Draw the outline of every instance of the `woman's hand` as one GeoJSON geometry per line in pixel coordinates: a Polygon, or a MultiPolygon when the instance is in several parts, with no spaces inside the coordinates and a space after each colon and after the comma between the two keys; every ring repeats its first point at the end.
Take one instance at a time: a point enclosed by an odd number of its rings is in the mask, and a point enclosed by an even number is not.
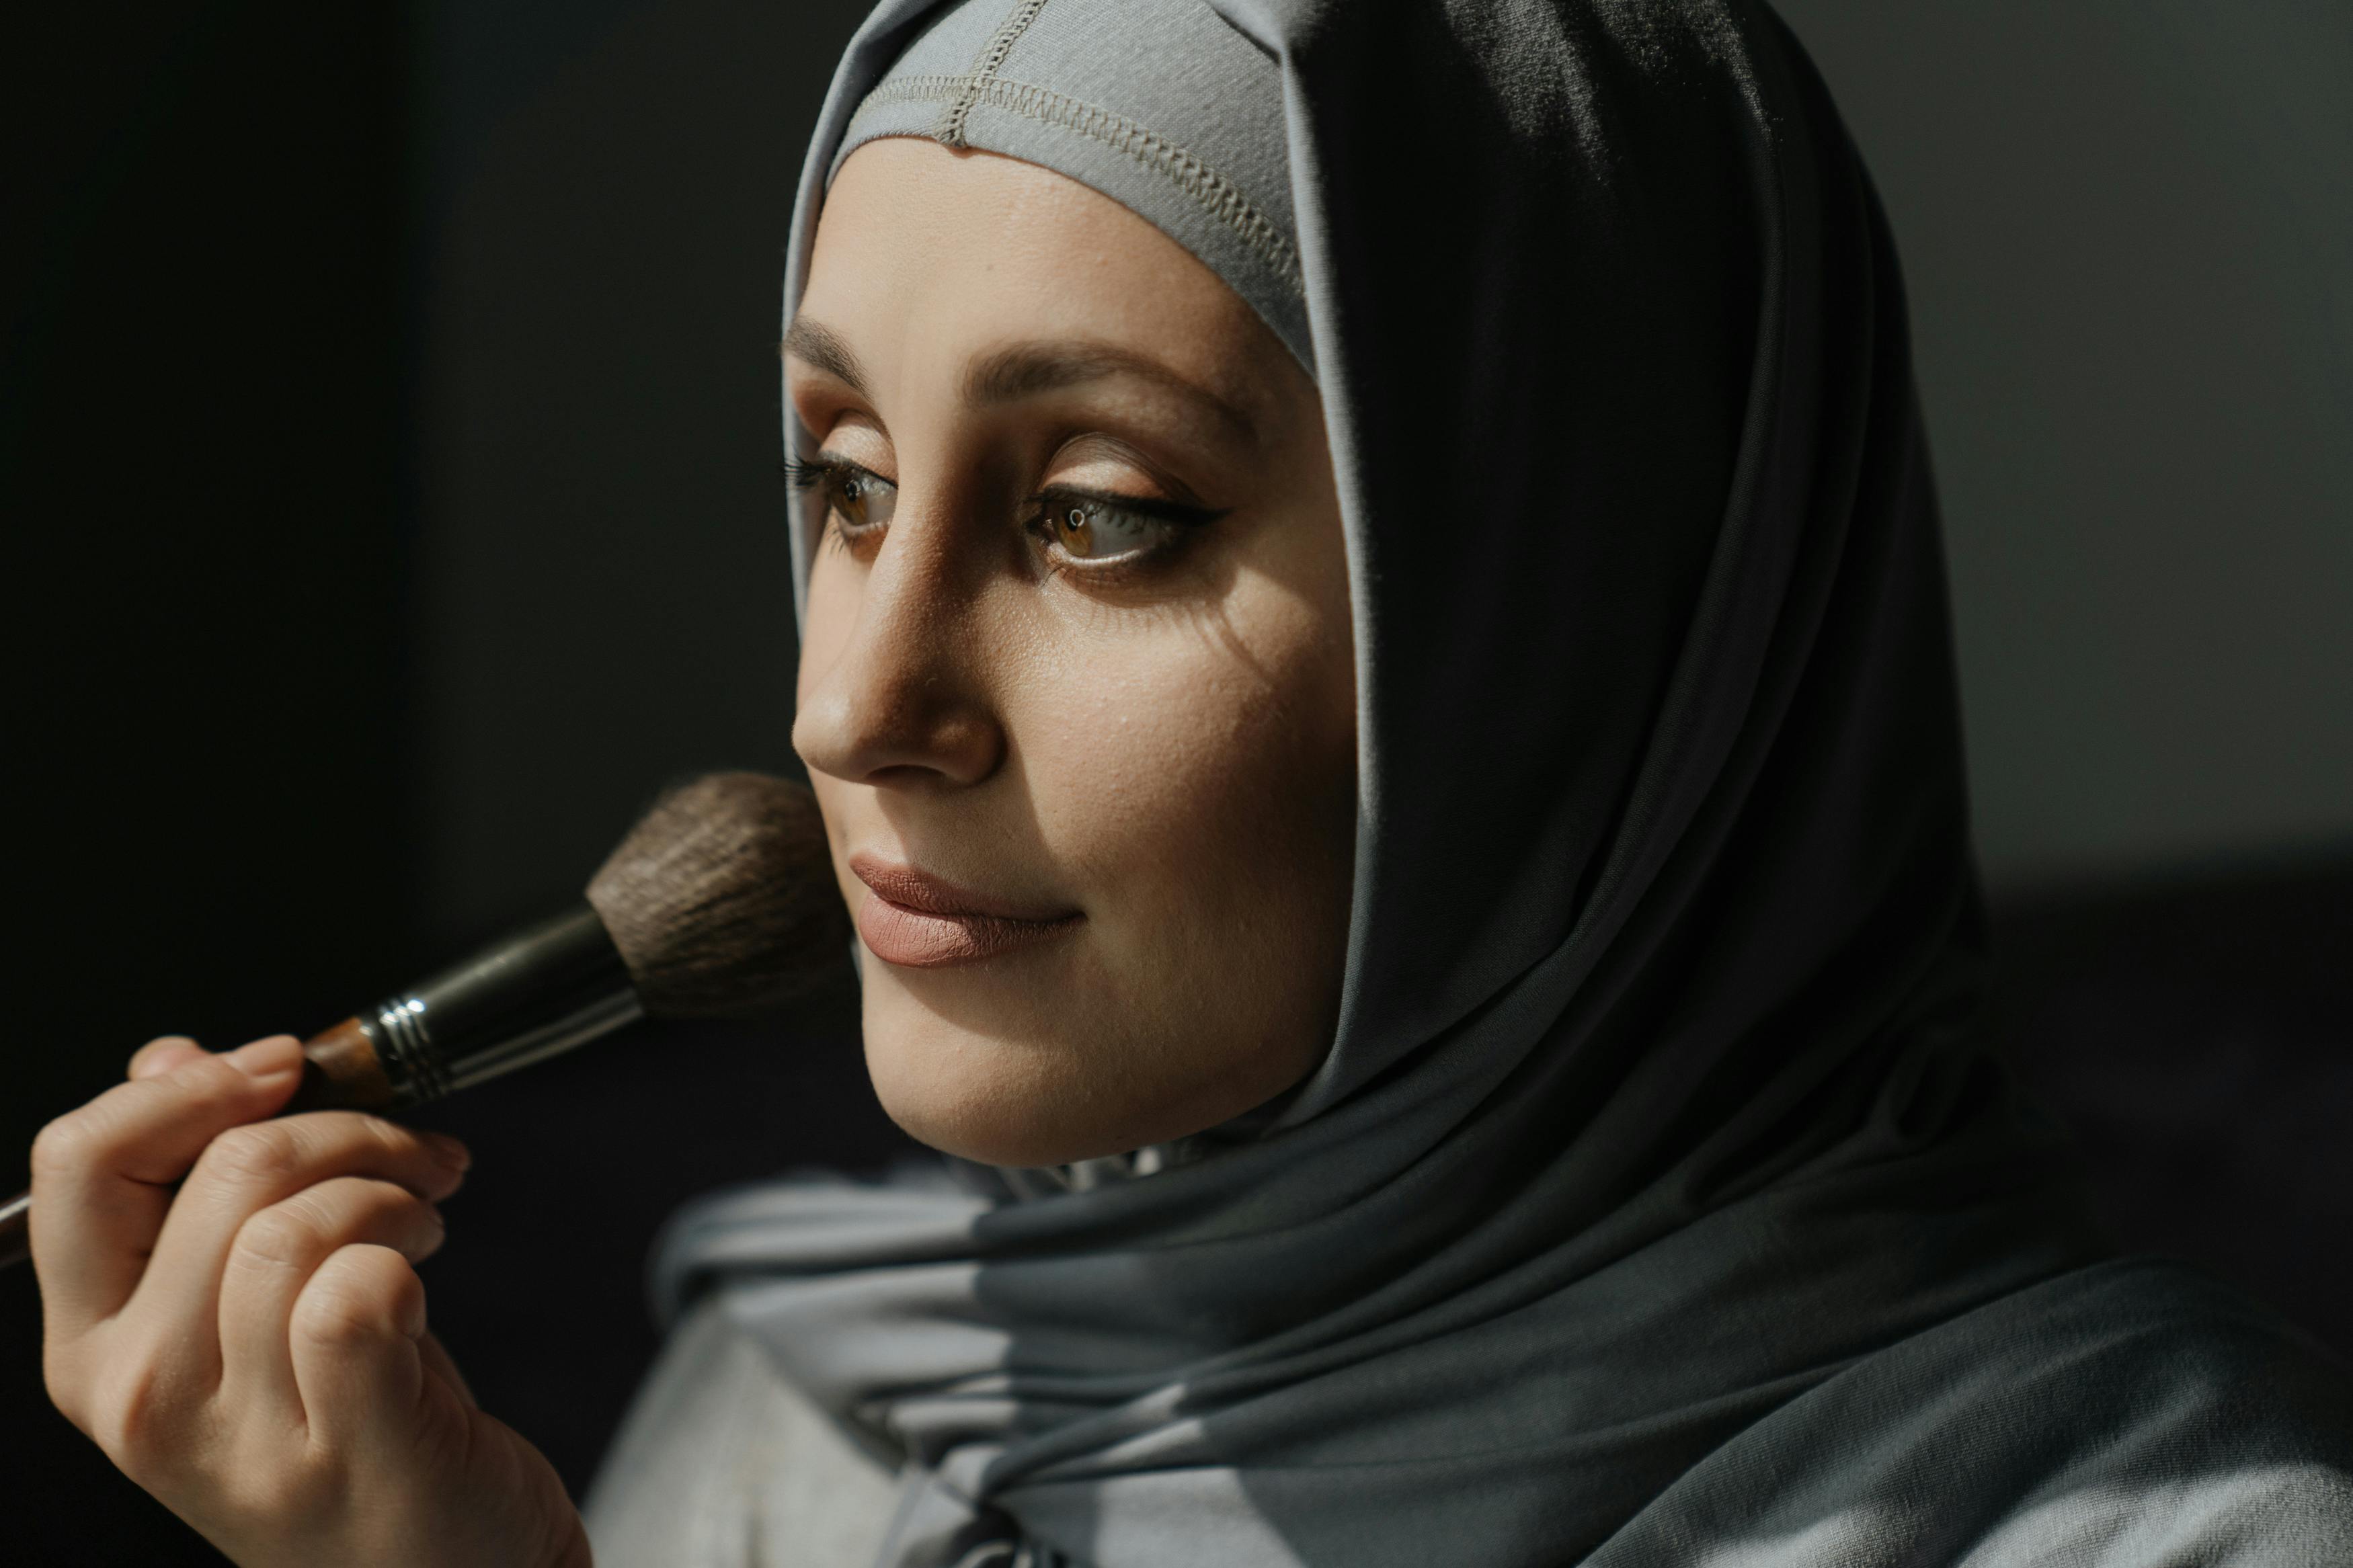
{"type": "Polygon", "coordinates": [[[155,1040],[132,1058],[128,1081],[47,1126],[34,1145],[31,1246],[44,1301],[46,1384],[58,1408],[128,1475],[246,1568],[430,1564],[434,1568],[586,1568],[591,1556],[575,1510],[545,1458],[506,1426],[480,1413],[445,1352],[426,1330],[426,1297],[412,1266],[438,1248],[444,1232],[435,1204],[459,1186],[466,1153],[455,1141],[350,1111],[316,1112],[266,1121],[294,1092],[302,1061],[298,1042],[278,1036],[216,1058],[184,1039],[155,1040]]]}

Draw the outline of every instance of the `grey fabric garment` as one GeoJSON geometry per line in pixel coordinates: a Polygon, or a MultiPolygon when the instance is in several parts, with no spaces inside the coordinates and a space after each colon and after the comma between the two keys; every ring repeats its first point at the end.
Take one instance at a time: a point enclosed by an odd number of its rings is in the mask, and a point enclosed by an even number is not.
{"type": "Polygon", "coordinates": [[[713,1300],[681,1320],[635,1401],[582,1507],[598,1568],[868,1568],[887,1535],[899,1491],[895,1467],[859,1447],[841,1426],[779,1376],[713,1300]]]}
{"type": "Polygon", "coordinates": [[[1876,1568],[1930,1563],[1975,1568],[2311,1568],[2353,1563],[2353,1477],[2346,1464],[2344,1380],[2265,1313],[2173,1266],[2121,1261],[2063,1274],[1857,1360],[1779,1407],[1675,1480],[1587,1560],[1590,1568],[1699,1563],[1707,1568],[1876,1568]]]}
{"type": "MultiPolygon", "coordinates": [[[[1064,1180],[963,1168],[961,1184],[781,1183],[721,1195],[678,1216],[655,1263],[664,1310],[714,1296],[786,1379],[907,1468],[883,1563],[934,1568],[998,1542],[1107,1568],[1253,1565],[2316,1563],[2345,1560],[2353,1400],[2345,1373],[2283,1326],[2176,1269],[2109,1261],[2077,1216],[2057,1140],[2014,1098],[1978,1036],[1982,962],[1934,503],[1892,242],[1820,82],[1775,16],[1740,0],[993,0],[959,6],[888,0],[849,47],[809,153],[786,301],[797,300],[826,180],[861,103],[929,28],[947,61],[1007,22],[1201,37],[1208,11],[1275,68],[1206,76],[1209,91],[1279,94],[1290,221],[1346,529],[1360,700],[1360,833],[1343,1017],[1324,1065],[1280,1105],[1136,1180],[1064,1180]]],[[[997,69],[1133,120],[1182,64],[1142,50],[1019,54],[1016,37],[997,69]]],[[[1276,144],[1263,97],[1193,106],[1178,132],[1229,169],[1260,170],[1276,144]]],[[[1251,282],[1208,239],[1196,252],[1246,292],[1251,282]]],[[[1068,137],[1031,153],[1071,174],[1068,137]]]]}

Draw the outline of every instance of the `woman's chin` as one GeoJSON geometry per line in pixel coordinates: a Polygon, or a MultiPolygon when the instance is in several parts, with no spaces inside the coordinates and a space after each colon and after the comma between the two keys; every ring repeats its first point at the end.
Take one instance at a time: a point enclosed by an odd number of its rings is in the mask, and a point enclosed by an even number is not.
{"type": "MultiPolygon", "coordinates": [[[[1169,1038],[1140,1040],[1124,1034],[1113,1017],[1082,1016],[1068,1004],[998,1009],[947,1006],[945,998],[869,971],[864,990],[862,1040],[870,1078],[885,1113],[912,1138],[948,1154],[991,1165],[1039,1168],[1120,1154],[1194,1134],[1250,1110],[1301,1080],[1321,1058],[1321,1050],[1284,1052],[1239,1029],[1189,1020],[1169,1038]],[[1208,1038],[1229,1045],[1222,1054],[1178,1048],[1178,1041],[1208,1038]]],[[[1319,1043],[1330,1034],[1328,1021],[1303,1020],[1287,1035],[1319,1043]]],[[[1178,1011],[1173,1006],[1138,1009],[1162,1017],[1178,1011]]]]}
{"type": "Polygon", "coordinates": [[[1031,1166],[1058,1164],[1122,1151],[1117,1129],[1088,1126],[1074,1113],[1095,1100],[1071,1062],[1052,1060],[1050,1047],[1012,1043],[956,1029],[934,1017],[878,1023],[870,1016],[865,1032],[865,1056],[871,1079],[884,1111],[911,1137],[947,1154],[992,1165],[1031,1166]]]}
{"type": "Polygon", "coordinates": [[[1194,1109],[1195,1099],[1083,1059],[1082,1047],[1024,1046],[970,1036],[911,1035],[869,1027],[864,1048],[870,1077],[883,1110],[911,1137],[944,1153],[994,1166],[1048,1167],[1126,1152],[1197,1131],[1233,1111],[1194,1109]]]}
{"type": "Polygon", "coordinates": [[[987,1165],[1029,1167],[1059,1165],[1127,1151],[1138,1145],[1117,1136],[1089,1136],[1089,1129],[1074,1127],[1047,1106],[1024,1103],[1018,1091],[1000,1085],[941,1081],[937,1077],[912,1084],[887,1071],[873,1074],[876,1091],[885,1111],[907,1135],[944,1153],[987,1165]]]}

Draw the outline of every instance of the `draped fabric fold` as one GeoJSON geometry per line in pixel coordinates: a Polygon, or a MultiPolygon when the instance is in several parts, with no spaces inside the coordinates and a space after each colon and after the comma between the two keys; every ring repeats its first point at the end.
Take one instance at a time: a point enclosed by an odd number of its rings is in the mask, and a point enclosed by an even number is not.
{"type": "MultiPolygon", "coordinates": [[[[887,1562],[949,1565],[989,1538],[1103,1566],[1717,1562],[1842,1521],[1862,1563],[1919,1500],[1888,1492],[1937,1436],[2013,1431],[2020,1392],[2105,1413],[2049,1435],[2094,1447],[2171,1420],[2166,1464],[2209,1479],[2254,1463],[2195,1403],[2099,1402],[2098,1391],[2195,1362],[2223,1384],[2305,1363],[2283,1331],[2199,1328],[2226,1311],[2165,1270],[2097,1262],[2054,1139],[2016,1100],[1978,1036],[1982,955],[1936,512],[1894,255],[1876,199],[1819,79],[1777,17],[1746,0],[1006,0],[955,5],[885,0],[848,49],[800,187],[786,309],[799,298],[826,183],[861,107],[907,52],[951,24],[988,40],[1026,10],[1043,41],[1004,47],[990,77],[1092,102],[1040,71],[1053,31],[1176,10],[1250,47],[1281,100],[1264,159],[1284,189],[1230,187],[1296,249],[1296,319],[1270,271],[1236,283],[1311,366],[1323,395],[1350,555],[1362,739],[1356,887],[1342,1023],[1324,1065],[1292,1098],[1134,1180],[1071,1182],[967,1169],[960,1182],[777,1183],[717,1195],[678,1216],[655,1263],[667,1309],[713,1290],[786,1377],[905,1461],[910,1490],[887,1562]]],[[[1947,1477],[1979,1529],[1884,1562],[1962,1562],[2072,1460],[1947,1477]]],[[[2295,1438],[2271,1434],[2263,1475],[2345,1472],[2337,1374],[2317,1369],[2295,1438]]],[[[936,71],[864,112],[920,104],[927,134],[961,89],[936,71]]],[[[2091,1468],[2084,1485],[2140,1486],[2154,1472],[2091,1468]]],[[[1197,254],[1250,237],[1224,219],[1197,254]]]]}

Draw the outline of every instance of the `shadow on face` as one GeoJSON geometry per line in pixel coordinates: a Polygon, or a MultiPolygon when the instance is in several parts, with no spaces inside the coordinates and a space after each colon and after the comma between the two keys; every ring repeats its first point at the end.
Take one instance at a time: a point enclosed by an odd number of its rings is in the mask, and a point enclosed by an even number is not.
{"type": "Polygon", "coordinates": [[[840,885],[859,922],[867,1061],[882,1104],[911,1134],[989,1163],[1041,1165],[1113,1153],[1202,1131],[1265,1101],[1313,1070],[1335,1027],[1348,922],[1356,794],[1355,692],[1345,545],[1317,392],[1272,331],[1204,265],[1130,210],[1061,174],[994,154],[891,137],[855,151],[828,193],[805,296],[786,341],[788,395],[801,431],[793,479],[825,522],[812,562],[794,740],[816,783],[840,885]]]}

